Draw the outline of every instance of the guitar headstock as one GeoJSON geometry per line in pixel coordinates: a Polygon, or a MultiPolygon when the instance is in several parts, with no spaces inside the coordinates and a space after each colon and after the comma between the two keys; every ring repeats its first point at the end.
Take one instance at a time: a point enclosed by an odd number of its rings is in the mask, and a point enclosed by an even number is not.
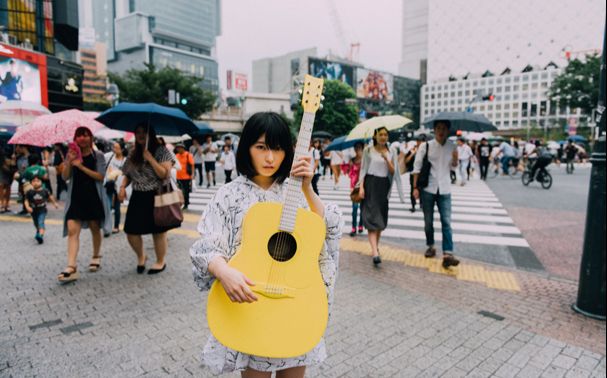
{"type": "Polygon", "coordinates": [[[318,110],[321,105],[322,92],[323,88],[324,82],[322,78],[316,78],[309,75],[305,75],[305,79],[304,83],[301,103],[303,108],[304,112],[309,112],[314,113],[318,110]]]}

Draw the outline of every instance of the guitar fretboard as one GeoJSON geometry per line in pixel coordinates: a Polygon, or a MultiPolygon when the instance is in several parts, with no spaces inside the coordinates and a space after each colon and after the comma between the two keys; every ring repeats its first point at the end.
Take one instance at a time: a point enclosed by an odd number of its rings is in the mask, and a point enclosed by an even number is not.
{"type": "MultiPolygon", "coordinates": [[[[283,209],[281,217],[280,226],[280,231],[292,232],[295,226],[295,221],[299,200],[301,195],[302,181],[301,177],[290,176],[287,186],[287,191],[283,205],[283,209]]],[[[315,117],[315,113],[309,112],[305,112],[303,115],[294,155],[294,163],[302,156],[304,156],[308,154],[312,131],[315,117]]]]}

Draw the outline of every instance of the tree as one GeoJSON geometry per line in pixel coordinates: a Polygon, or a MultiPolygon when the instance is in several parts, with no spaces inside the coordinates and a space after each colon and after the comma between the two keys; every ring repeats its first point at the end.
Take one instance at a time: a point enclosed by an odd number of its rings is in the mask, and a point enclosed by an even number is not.
{"type": "Polygon", "coordinates": [[[186,100],[181,103],[174,105],[169,105],[178,107],[186,113],[191,119],[196,119],[202,114],[211,109],[215,101],[215,96],[209,91],[202,89],[200,86],[202,79],[187,75],[175,68],[169,67],[165,67],[159,70],[152,64],[146,64],[146,68],[141,70],[131,69],[122,75],[111,73],[109,75],[111,81],[117,84],[120,90],[120,97],[122,101],[139,103],[150,102],[169,106],[168,101],[168,90],[172,89],[180,93],[180,98],[186,100]]]}
{"type": "MultiPolygon", "coordinates": [[[[317,111],[314,124],[314,131],[326,131],[335,136],[339,136],[347,134],[358,122],[358,108],[356,104],[351,104],[347,103],[346,99],[352,99],[356,102],[356,95],[352,88],[346,84],[338,80],[325,80],[324,85],[324,94],[323,109],[317,111]]],[[[299,105],[294,116],[293,126],[299,128],[303,114],[303,108],[299,105]]]]}
{"type": "Polygon", "coordinates": [[[585,61],[575,59],[571,60],[565,69],[553,82],[549,91],[549,97],[551,102],[568,106],[573,109],[580,108],[583,114],[590,115],[598,102],[599,89],[600,59],[600,55],[587,55],[585,61]]]}

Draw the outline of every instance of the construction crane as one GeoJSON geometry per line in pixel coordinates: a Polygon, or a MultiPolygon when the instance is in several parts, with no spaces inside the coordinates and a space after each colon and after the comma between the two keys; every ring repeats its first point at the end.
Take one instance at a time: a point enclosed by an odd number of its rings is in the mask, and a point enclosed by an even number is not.
{"type": "Polygon", "coordinates": [[[334,0],[328,0],[329,12],[335,33],[339,43],[341,51],[340,52],[342,57],[346,57],[350,61],[355,61],[358,59],[358,55],[360,47],[360,43],[359,42],[347,44],[345,35],[336,5],[334,0]]]}

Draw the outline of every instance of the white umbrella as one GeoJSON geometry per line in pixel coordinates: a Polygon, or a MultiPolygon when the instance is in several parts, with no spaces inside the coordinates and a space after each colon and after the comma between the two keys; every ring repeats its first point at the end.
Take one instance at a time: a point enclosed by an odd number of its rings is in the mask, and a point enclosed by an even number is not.
{"type": "Polygon", "coordinates": [[[374,131],[377,129],[384,127],[388,130],[394,130],[403,127],[407,124],[413,122],[409,119],[399,115],[392,115],[388,116],[382,116],[374,117],[359,124],[354,127],[347,136],[346,141],[357,139],[365,139],[373,137],[374,131]]]}
{"type": "Polygon", "coordinates": [[[51,114],[51,111],[42,105],[38,103],[26,101],[14,100],[11,100],[0,103],[0,118],[4,121],[8,121],[20,125],[24,125],[32,121],[39,116],[51,114]]]}

